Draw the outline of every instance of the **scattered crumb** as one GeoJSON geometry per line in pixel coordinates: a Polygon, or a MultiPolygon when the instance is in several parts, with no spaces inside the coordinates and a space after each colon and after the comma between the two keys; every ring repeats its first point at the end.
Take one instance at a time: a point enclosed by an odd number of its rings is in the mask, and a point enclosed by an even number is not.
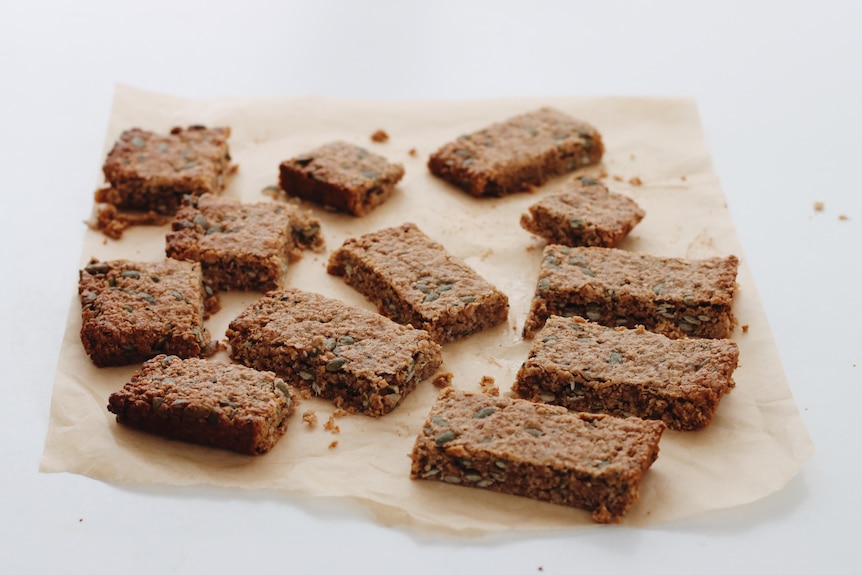
{"type": "Polygon", "coordinates": [[[408,152],[408,154],[412,157],[417,157],[418,155],[417,151],[415,148],[411,148],[408,152]]]}
{"type": "Polygon", "coordinates": [[[541,572],[542,570],[543,572],[543,566],[538,566],[538,569],[537,570],[541,572]]]}
{"type": "Polygon", "coordinates": [[[850,219],[849,216],[848,216],[844,214],[840,214],[837,218],[841,221],[846,221],[850,219]]]}
{"type": "Polygon", "coordinates": [[[741,326],[741,328],[743,333],[748,333],[749,329],[749,325],[747,324],[745,324],[741,326]]]}
{"type": "Polygon", "coordinates": [[[310,427],[315,427],[318,422],[318,418],[316,414],[313,410],[308,410],[302,413],[302,421],[310,427]]]}
{"type": "Polygon", "coordinates": [[[370,139],[375,142],[379,143],[383,143],[389,141],[389,137],[388,133],[381,129],[376,131],[371,135],[370,139]]]}
{"type": "Polygon", "coordinates": [[[79,518],[79,523],[82,523],[83,522],[83,518],[79,518]]]}
{"type": "Polygon", "coordinates": [[[155,211],[141,212],[121,212],[114,206],[110,204],[103,204],[98,207],[95,221],[89,221],[85,222],[89,228],[95,231],[99,231],[109,238],[114,239],[120,239],[127,228],[136,225],[163,225],[171,221],[171,216],[159,215],[155,211]]]}
{"type": "Polygon", "coordinates": [[[306,388],[300,388],[299,392],[301,399],[307,400],[312,398],[312,393],[310,389],[306,388]]]}
{"type": "Polygon", "coordinates": [[[339,442],[337,441],[339,440],[333,440],[328,446],[329,449],[333,449],[337,447],[339,442]]]}
{"type": "Polygon", "coordinates": [[[617,175],[615,175],[612,177],[614,181],[621,182],[625,181],[623,179],[623,178],[617,175]]]}
{"type": "Polygon", "coordinates": [[[530,244],[525,248],[527,252],[531,252],[536,250],[538,247],[538,246],[534,244],[530,244]]]}
{"type": "Polygon", "coordinates": [[[432,381],[434,386],[440,388],[451,387],[453,379],[453,373],[449,372],[447,372],[436,375],[432,381]]]}
{"type": "Polygon", "coordinates": [[[602,179],[604,179],[608,177],[608,173],[604,170],[603,170],[599,173],[598,177],[602,179]]]}
{"type": "Polygon", "coordinates": [[[630,160],[634,161],[636,158],[635,154],[631,154],[630,156],[630,160]]]}
{"type": "Polygon", "coordinates": [[[337,408],[333,413],[332,416],[335,417],[343,417],[349,415],[349,412],[341,408],[337,408]]]}
{"type": "Polygon", "coordinates": [[[493,377],[485,375],[480,381],[480,385],[482,393],[487,395],[496,397],[500,394],[499,389],[495,384],[495,380],[493,377]]]}
{"type": "Polygon", "coordinates": [[[642,184],[642,180],[638,177],[633,177],[629,179],[629,184],[635,186],[641,186],[642,184]]]}
{"type": "Polygon", "coordinates": [[[332,414],[324,425],[324,429],[334,434],[340,433],[340,427],[335,424],[335,419],[332,414]]]}
{"type": "Polygon", "coordinates": [[[825,206],[824,202],[820,201],[816,201],[815,203],[814,201],[813,208],[814,210],[819,212],[824,210],[825,206]]]}
{"type": "Polygon", "coordinates": [[[682,181],[686,181],[687,179],[688,178],[684,175],[680,176],[680,178],[682,181]]]}
{"type": "Polygon", "coordinates": [[[276,185],[268,185],[261,190],[261,193],[270,197],[273,199],[278,199],[281,194],[281,189],[276,185]]]}

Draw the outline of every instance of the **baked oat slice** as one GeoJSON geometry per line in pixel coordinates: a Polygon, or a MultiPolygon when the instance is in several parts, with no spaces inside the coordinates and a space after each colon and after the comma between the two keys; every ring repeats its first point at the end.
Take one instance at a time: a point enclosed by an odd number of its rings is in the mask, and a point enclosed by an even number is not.
{"type": "Polygon", "coordinates": [[[401,164],[391,163],[384,157],[352,144],[335,141],[281,163],[280,170],[279,186],[287,194],[358,216],[365,215],[391,197],[395,186],[403,178],[404,170],[401,164]]]}
{"type": "Polygon", "coordinates": [[[461,260],[450,255],[443,246],[425,235],[415,224],[408,223],[398,227],[388,228],[348,240],[330,256],[328,273],[343,277],[346,282],[376,304],[380,313],[400,323],[427,330],[438,343],[449,342],[492,327],[506,320],[508,313],[508,298],[461,260]]]}
{"type": "Polygon", "coordinates": [[[585,175],[571,181],[562,193],[547,197],[529,207],[529,213],[522,215],[520,223],[523,228],[545,239],[548,243],[572,246],[599,247],[616,247],[644,217],[645,213],[633,200],[625,196],[611,192],[599,181],[585,175]]]}
{"type": "Polygon", "coordinates": [[[738,364],[738,346],[730,339],[672,339],[646,331],[641,327],[634,329],[605,327],[578,317],[566,318],[551,316],[537,335],[527,359],[520,369],[512,389],[520,397],[534,401],[560,405],[574,411],[607,413],[618,416],[662,420],[669,428],[677,430],[698,430],[710,425],[721,398],[734,386],[732,375],[738,364]]]}
{"type": "Polygon", "coordinates": [[[264,454],[273,448],[286,431],[289,417],[294,409],[293,397],[285,382],[272,373],[259,371],[240,365],[211,362],[196,358],[182,359],[176,356],[159,355],[143,364],[124,387],[109,397],[108,410],[116,415],[119,423],[140,430],[173,439],[254,455],[264,454]]]}
{"type": "Polygon", "coordinates": [[[674,338],[689,336],[709,338],[729,338],[736,321],[732,309],[735,290],[738,260],[734,255],[697,260],[659,257],[611,248],[591,248],[548,245],[545,249],[535,292],[523,332],[524,337],[532,337],[552,314],[566,317],[579,316],[610,327],[622,326],[632,328],[641,325],[648,330],[674,338]]]}
{"type": "Polygon", "coordinates": [[[592,126],[553,108],[544,107],[538,110],[513,117],[501,123],[496,123],[476,132],[458,137],[455,141],[446,144],[429,157],[428,166],[431,173],[475,196],[497,196],[526,191],[543,184],[552,177],[596,164],[601,160],[604,150],[601,134],[592,126]]]}
{"type": "Polygon", "coordinates": [[[384,415],[394,409],[418,383],[434,374],[442,362],[442,350],[425,331],[398,324],[376,313],[316,294],[294,289],[271,292],[252,304],[230,323],[227,333],[233,359],[250,367],[273,371],[291,384],[312,390],[313,394],[333,401],[337,407],[374,416],[384,415]]]}
{"type": "Polygon", "coordinates": [[[171,215],[180,207],[184,196],[199,196],[206,193],[219,194],[224,190],[226,178],[231,169],[228,141],[230,127],[208,128],[202,126],[192,126],[188,128],[173,128],[167,136],[135,128],[123,132],[108,155],[103,166],[103,172],[108,186],[96,192],[96,201],[110,204],[121,210],[139,210],[171,215]]]}
{"type": "Polygon", "coordinates": [[[248,204],[207,194],[197,199],[192,199],[177,214],[172,223],[172,231],[166,236],[166,255],[175,259],[200,262],[207,286],[214,290],[250,290],[267,291],[283,287],[283,277],[290,261],[300,258],[303,249],[323,250],[323,238],[320,232],[320,222],[307,211],[290,204],[267,202],[248,204]]]}
{"type": "Polygon", "coordinates": [[[415,442],[412,452],[411,478],[442,481],[447,483],[491,490],[589,510],[595,522],[606,523],[618,521],[639,498],[639,489],[644,474],[658,456],[660,439],[665,427],[664,423],[633,418],[619,418],[608,415],[570,412],[561,407],[539,404],[523,400],[469,393],[448,388],[440,394],[415,442]]]}
{"type": "Polygon", "coordinates": [[[100,261],[93,259],[79,273],[78,291],[82,307],[81,339],[85,350],[98,367],[117,366],[138,363],[160,354],[171,354],[186,358],[210,354],[215,351],[209,333],[204,326],[204,288],[200,264],[167,259],[162,262],[137,262],[126,260],[100,261]]]}

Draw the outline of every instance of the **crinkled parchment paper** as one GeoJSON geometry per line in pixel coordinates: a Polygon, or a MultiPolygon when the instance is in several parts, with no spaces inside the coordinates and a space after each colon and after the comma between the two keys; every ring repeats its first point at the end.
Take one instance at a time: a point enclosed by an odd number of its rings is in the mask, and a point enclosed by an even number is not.
{"type": "MultiPolygon", "coordinates": [[[[510,296],[509,323],[445,346],[443,371],[452,371],[456,388],[478,390],[482,375],[492,376],[505,394],[530,347],[519,335],[535,285],[543,243],[519,227],[519,217],[531,203],[558,190],[567,177],[556,179],[535,192],[496,199],[476,199],[432,177],[424,165],[429,154],[446,141],[512,115],[551,105],[597,126],[608,146],[603,164],[581,172],[595,177],[605,170],[610,189],[633,197],[648,213],[621,248],[664,256],[702,257],[735,254],[741,258],[735,314],[751,330],[733,333],[741,351],[735,389],[723,399],[712,425],[701,432],[666,432],[658,459],[643,481],[641,499],[624,520],[625,524],[647,525],[750,502],[782,488],[798,471],[813,449],[783,374],[775,345],[713,168],[693,100],[654,98],[544,98],[457,102],[374,102],[305,97],[193,101],[118,87],[105,145],[106,153],[121,131],[134,126],[156,131],[194,123],[231,126],[231,153],[240,167],[224,195],[248,201],[272,201],[261,190],[276,183],[279,161],[338,138],[356,143],[404,165],[407,173],[391,200],[361,219],[311,207],[323,223],[327,254],[308,254],[288,270],[288,284],[373,309],[363,297],[324,270],[328,254],[349,237],[411,221],[510,296]],[[388,143],[372,143],[369,135],[382,127],[390,136],[388,143]]],[[[106,408],[108,396],[129,380],[134,367],[98,369],[87,358],[79,341],[80,305],[73,297],[55,380],[49,429],[40,470],[48,472],[70,471],[106,481],[280,489],[307,496],[344,497],[364,502],[383,523],[447,529],[464,533],[548,529],[592,524],[587,512],[469,488],[409,479],[409,451],[438,390],[427,379],[392,413],[377,420],[358,414],[337,418],[338,435],[322,429],[333,408],[322,400],[303,400],[285,438],[265,457],[249,457],[157,438],[118,426],[106,408]],[[299,413],[313,408],[321,422],[312,429],[300,421],[299,413]]],[[[81,267],[90,257],[156,260],[163,257],[165,226],[130,228],[120,241],[107,240],[93,231],[85,231],[81,267]]],[[[221,339],[230,320],[257,297],[257,293],[230,293],[223,297],[223,309],[207,322],[214,337],[221,339]]],[[[69,277],[70,297],[76,290],[76,277],[69,277]]],[[[212,360],[229,361],[223,351],[212,360]]]]}

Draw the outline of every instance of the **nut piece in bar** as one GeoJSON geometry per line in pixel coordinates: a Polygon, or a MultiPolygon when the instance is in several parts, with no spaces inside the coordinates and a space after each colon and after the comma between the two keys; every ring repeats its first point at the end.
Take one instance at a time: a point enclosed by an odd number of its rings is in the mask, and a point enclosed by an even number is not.
{"type": "Polygon", "coordinates": [[[167,259],[159,263],[118,260],[101,262],[93,258],[79,274],[79,294],[82,307],[81,339],[86,352],[97,366],[102,367],[139,363],[160,354],[171,354],[186,358],[214,353],[209,332],[203,327],[204,307],[204,291],[200,264],[167,259]]]}
{"type": "Polygon", "coordinates": [[[608,413],[612,415],[662,420],[669,428],[677,430],[698,430],[710,424],[722,396],[734,386],[732,375],[738,360],[738,346],[730,339],[709,339],[693,338],[673,339],[646,331],[641,327],[634,329],[605,327],[579,317],[567,318],[552,316],[537,335],[526,361],[519,370],[513,391],[522,398],[563,406],[573,411],[608,413]]]}
{"type": "Polygon", "coordinates": [[[392,194],[397,183],[404,175],[403,165],[390,163],[386,158],[355,145],[340,141],[336,141],[281,163],[280,170],[279,186],[287,195],[297,197],[358,216],[364,215],[387,200],[392,194]]]}
{"type": "Polygon", "coordinates": [[[119,209],[149,211],[171,215],[182,205],[183,196],[199,196],[206,193],[219,194],[224,190],[226,177],[231,170],[229,149],[227,141],[231,128],[208,128],[201,126],[192,126],[186,129],[175,128],[165,136],[136,128],[124,131],[108,155],[102,169],[108,186],[96,192],[96,201],[110,204],[119,209]]]}
{"type": "Polygon", "coordinates": [[[645,473],[658,456],[660,439],[665,427],[665,423],[635,418],[620,418],[603,414],[573,413],[561,407],[534,403],[525,400],[474,394],[447,388],[440,394],[416,440],[412,453],[411,477],[491,490],[589,510],[596,522],[604,523],[617,522],[639,498],[639,487],[645,473]]]}
{"type": "Polygon", "coordinates": [[[520,223],[523,228],[545,239],[548,243],[575,246],[616,247],[643,218],[645,213],[633,200],[625,196],[611,192],[600,182],[587,176],[580,176],[568,184],[564,192],[543,199],[529,207],[529,214],[523,214],[520,223]]]}
{"type": "Polygon", "coordinates": [[[322,251],[324,242],[320,230],[320,222],[308,212],[290,204],[267,202],[248,204],[207,194],[197,199],[191,199],[187,205],[180,209],[172,223],[172,231],[166,236],[166,255],[175,259],[200,262],[207,286],[214,290],[250,290],[267,291],[283,287],[283,277],[289,262],[300,258],[302,248],[322,251]]]}
{"type": "Polygon", "coordinates": [[[262,372],[240,365],[211,362],[196,358],[182,359],[176,356],[159,355],[145,363],[122,389],[109,397],[108,410],[116,415],[119,423],[144,431],[173,439],[254,455],[267,453],[286,432],[289,415],[295,410],[292,394],[282,379],[269,372],[262,372]]]}
{"type": "Polygon", "coordinates": [[[293,289],[269,293],[252,304],[230,323],[227,333],[233,359],[250,367],[272,371],[292,384],[311,390],[313,394],[333,401],[337,407],[374,416],[384,415],[396,407],[417,383],[431,376],[442,363],[442,350],[425,331],[398,324],[376,313],[316,294],[293,289]]]}
{"type": "Polygon", "coordinates": [[[648,330],[674,338],[689,336],[712,338],[729,338],[736,321],[732,309],[738,263],[734,255],[698,260],[659,257],[611,248],[578,248],[549,244],[545,249],[535,293],[523,332],[524,337],[532,337],[552,314],[566,317],[579,316],[610,327],[622,326],[632,328],[641,325],[648,330]]]}
{"type": "Polygon", "coordinates": [[[460,136],[454,141],[446,144],[429,157],[428,166],[431,173],[475,196],[500,196],[518,192],[528,191],[553,177],[598,163],[602,157],[604,148],[601,135],[594,127],[554,109],[545,107],[533,112],[520,115],[470,134],[460,136]]]}
{"type": "Polygon", "coordinates": [[[463,262],[447,253],[444,247],[427,236],[414,224],[408,223],[398,227],[385,229],[348,240],[330,256],[328,268],[330,274],[342,276],[346,282],[378,306],[380,313],[400,323],[427,330],[438,344],[448,342],[494,326],[506,320],[508,313],[508,298],[463,262]]]}

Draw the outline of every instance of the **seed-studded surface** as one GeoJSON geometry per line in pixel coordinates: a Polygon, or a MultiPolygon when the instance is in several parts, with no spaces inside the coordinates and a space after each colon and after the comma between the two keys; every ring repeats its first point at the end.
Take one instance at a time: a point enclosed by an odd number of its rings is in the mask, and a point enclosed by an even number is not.
{"type": "Polygon", "coordinates": [[[251,367],[273,371],[293,384],[310,389],[315,395],[333,400],[336,406],[374,416],[382,415],[394,409],[417,384],[434,373],[442,362],[441,349],[425,331],[403,326],[373,312],[354,307],[320,295],[293,289],[269,293],[251,305],[230,324],[227,333],[232,358],[251,367]]]}
{"type": "Polygon", "coordinates": [[[169,438],[255,455],[268,452],[286,432],[289,416],[294,410],[292,396],[285,382],[270,372],[264,372],[238,365],[160,355],[144,363],[122,389],[109,397],[108,411],[116,414],[118,423],[169,438]]]}
{"type": "Polygon", "coordinates": [[[201,262],[205,281],[214,290],[244,289],[266,291],[283,287],[283,276],[290,261],[300,258],[303,247],[323,251],[323,238],[320,232],[320,222],[308,212],[290,204],[268,202],[247,204],[206,194],[180,209],[172,224],[173,231],[166,237],[166,253],[171,258],[201,262]]]}
{"type": "Polygon", "coordinates": [[[427,330],[438,343],[445,343],[491,327],[506,320],[508,312],[508,298],[463,262],[447,253],[444,247],[427,236],[411,222],[395,228],[388,228],[346,241],[330,258],[328,268],[330,274],[342,276],[346,282],[375,303],[381,313],[404,325],[408,324],[427,330]]]}
{"type": "Polygon", "coordinates": [[[181,205],[185,195],[198,196],[207,193],[218,194],[223,191],[226,177],[231,168],[227,140],[230,134],[230,128],[206,128],[202,126],[192,126],[186,129],[174,128],[167,137],[136,128],[122,133],[103,165],[104,176],[109,186],[96,192],[96,201],[111,204],[121,209],[152,211],[162,214],[173,214],[181,205]]]}
{"type": "Polygon", "coordinates": [[[606,523],[618,520],[638,498],[640,484],[644,474],[658,456],[658,444],[665,426],[662,422],[597,414],[572,413],[561,407],[538,404],[523,400],[468,393],[448,388],[440,394],[417,438],[412,452],[411,478],[430,479],[528,497],[589,510],[596,521],[606,523]]]}
{"type": "Polygon", "coordinates": [[[658,257],[609,248],[574,248],[558,245],[547,245],[545,249],[536,289],[523,332],[525,337],[532,337],[551,315],[579,316],[610,327],[623,326],[631,328],[642,325],[648,330],[675,338],[687,336],[728,338],[736,322],[732,309],[738,260],[735,256],[694,260],[658,257]]]}
{"type": "Polygon", "coordinates": [[[552,177],[597,163],[601,160],[604,148],[600,133],[593,127],[554,109],[545,107],[533,112],[516,116],[473,133],[460,136],[454,141],[446,144],[429,157],[428,168],[432,173],[475,196],[496,196],[525,191],[542,184],[552,177]]]}
{"type": "Polygon", "coordinates": [[[394,191],[394,187],[404,174],[403,165],[391,163],[385,158],[360,147],[344,142],[336,141],[281,163],[279,185],[285,193],[359,216],[364,215],[388,199],[394,191]]]}
{"type": "Polygon", "coordinates": [[[737,365],[738,347],[733,341],[726,339],[671,339],[642,329],[608,328],[577,317],[567,318],[552,316],[537,335],[526,361],[518,372],[513,391],[525,399],[559,405],[579,412],[602,412],[620,416],[633,416],[664,421],[670,428],[680,430],[696,430],[709,425],[722,396],[734,386],[732,375],[737,365]]]}
{"type": "Polygon", "coordinates": [[[168,259],[158,263],[121,260],[102,262],[93,259],[80,273],[78,291],[82,307],[81,339],[86,352],[97,366],[102,367],[138,363],[162,353],[173,354],[183,357],[194,357],[211,352],[210,335],[203,325],[204,297],[200,264],[168,259]]]}
{"type": "Polygon", "coordinates": [[[586,176],[582,176],[571,181],[562,193],[545,198],[530,207],[529,213],[521,216],[520,223],[523,228],[543,238],[550,243],[574,246],[616,247],[643,218],[645,213],[633,200],[625,196],[611,192],[597,180],[586,176]]]}

